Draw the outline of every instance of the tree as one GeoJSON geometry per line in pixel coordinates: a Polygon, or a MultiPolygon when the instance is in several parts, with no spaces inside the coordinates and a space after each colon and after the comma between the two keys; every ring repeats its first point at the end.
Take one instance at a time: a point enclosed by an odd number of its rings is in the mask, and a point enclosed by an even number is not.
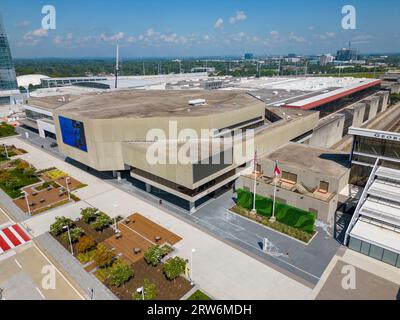
{"type": "Polygon", "coordinates": [[[184,271],[185,270],[186,262],[185,260],[177,256],[176,257],[168,259],[165,263],[163,267],[163,271],[168,279],[172,280],[176,278],[181,275],[184,271]]]}
{"type": "Polygon", "coordinates": [[[163,257],[167,254],[167,250],[164,248],[162,248],[157,245],[153,245],[148,248],[148,250],[144,253],[144,257],[147,263],[152,265],[153,266],[157,266],[163,257]]]}
{"type": "Polygon", "coordinates": [[[95,262],[98,267],[103,268],[111,265],[113,261],[114,255],[104,244],[101,243],[97,245],[96,253],[94,259],[95,262]]]}
{"type": "Polygon", "coordinates": [[[64,226],[68,225],[68,226],[70,229],[73,225],[73,221],[70,219],[63,216],[64,217],[56,217],[55,221],[50,227],[50,232],[55,236],[56,236],[64,232],[66,230],[63,230],[64,226]]]}
{"type": "Polygon", "coordinates": [[[81,215],[84,222],[88,224],[95,220],[97,215],[96,214],[98,210],[99,209],[94,208],[88,207],[89,208],[81,209],[81,215]]]}
{"type": "MultiPolygon", "coordinates": [[[[144,279],[144,283],[143,287],[144,293],[144,300],[155,300],[157,296],[157,292],[155,284],[150,282],[148,279],[144,279]]],[[[139,293],[135,291],[132,296],[132,299],[135,300],[142,300],[143,298],[142,293],[139,293]]]]}
{"type": "Polygon", "coordinates": [[[121,259],[118,259],[109,269],[108,280],[110,284],[119,287],[128,281],[129,281],[130,278],[134,276],[134,271],[133,269],[128,263],[121,259]]]}
{"type": "Polygon", "coordinates": [[[96,246],[96,243],[92,236],[85,235],[80,238],[76,246],[76,248],[79,252],[84,253],[90,250],[96,246]]]}
{"type": "Polygon", "coordinates": [[[109,216],[102,212],[99,212],[97,215],[96,220],[90,225],[97,231],[101,231],[108,227],[112,222],[112,220],[109,216]]]}
{"type": "Polygon", "coordinates": [[[63,233],[62,238],[66,243],[69,243],[69,237],[71,238],[71,242],[73,243],[77,242],[84,232],[84,230],[83,229],[79,227],[75,227],[75,228],[70,229],[70,233],[66,232],[63,233]]]}

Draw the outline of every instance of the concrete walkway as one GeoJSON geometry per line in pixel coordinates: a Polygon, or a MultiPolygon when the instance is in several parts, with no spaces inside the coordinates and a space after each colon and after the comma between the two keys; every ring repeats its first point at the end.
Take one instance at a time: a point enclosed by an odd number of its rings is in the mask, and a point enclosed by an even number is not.
{"type": "Polygon", "coordinates": [[[81,207],[93,206],[107,213],[111,216],[115,214],[127,216],[135,212],[139,213],[177,234],[183,238],[176,246],[176,254],[185,258],[190,258],[192,249],[196,250],[193,256],[193,272],[192,277],[197,284],[216,299],[307,299],[312,292],[311,288],[276,270],[206,233],[150,202],[145,201],[136,196],[118,189],[109,183],[71,165],[17,138],[11,138],[7,143],[23,148],[30,153],[20,157],[29,161],[39,169],[55,166],[89,186],[74,192],[82,201],[57,208],[26,220],[27,224],[35,236],[39,236],[45,233],[55,217],[63,215],[68,217],[75,218],[81,207]],[[119,205],[114,213],[114,204],[119,205]]]}
{"type": "Polygon", "coordinates": [[[91,299],[91,291],[93,288],[94,298],[96,300],[119,300],[116,296],[96,278],[85,270],[79,262],[60,244],[48,233],[45,233],[40,236],[33,239],[35,243],[57,268],[65,271],[64,276],[71,282],[73,286],[79,290],[82,295],[87,299],[91,299]]]}

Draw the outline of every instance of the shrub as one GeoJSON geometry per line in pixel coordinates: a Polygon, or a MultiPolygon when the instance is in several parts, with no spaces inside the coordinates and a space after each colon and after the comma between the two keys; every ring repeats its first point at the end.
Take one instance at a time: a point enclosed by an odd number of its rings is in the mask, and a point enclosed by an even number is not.
{"type": "Polygon", "coordinates": [[[64,232],[63,227],[67,225],[70,229],[73,225],[73,221],[71,219],[64,217],[57,217],[56,216],[55,221],[50,227],[50,232],[55,236],[56,236],[64,232]]]}
{"type": "Polygon", "coordinates": [[[80,262],[84,264],[94,260],[95,255],[96,253],[96,249],[92,249],[84,253],[79,253],[77,257],[77,258],[80,262]]]}
{"type": "Polygon", "coordinates": [[[96,218],[96,214],[98,210],[99,209],[94,208],[88,207],[89,208],[81,209],[81,215],[84,222],[88,224],[95,220],[96,218]]]}
{"type": "MultiPolygon", "coordinates": [[[[144,279],[144,283],[143,287],[144,291],[144,300],[155,300],[157,296],[157,292],[155,284],[150,282],[148,279],[144,279]]],[[[139,293],[135,291],[132,296],[132,299],[135,300],[142,300],[143,298],[142,293],[139,293]]]]}
{"type": "Polygon", "coordinates": [[[147,263],[152,265],[153,266],[157,266],[161,260],[168,252],[166,248],[162,248],[157,245],[153,245],[148,248],[148,250],[144,253],[144,257],[147,263]]]}
{"type": "Polygon", "coordinates": [[[176,278],[181,275],[184,271],[186,266],[186,261],[180,257],[176,256],[176,257],[168,259],[165,263],[163,267],[163,271],[168,279],[172,280],[176,278]]]}
{"type": "Polygon", "coordinates": [[[118,259],[109,269],[108,278],[108,282],[112,285],[119,287],[125,283],[132,277],[134,276],[134,271],[130,265],[122,259],[118,259]]]}
{"type": "Polygon", "coordinates": [[[99,212],[97,215],[96,220],[90,225],[97,231],[101,231],[108,227],[112,222],[112,220],[109,216],[102,212],[99,212]]]}
{"type": "MultiPolygon", "coordinates": [[[[74,243],[78,241],[84,232],[82,228],[78,227],[74,227],[76,228],[70,229],[70,232],[71,242],[74,243]]],[[[63,240],[67,243],[69,243],[69,237],[68,232],[64,232],[62,236],[63,240]]]]}
{"type": "Polygon", "coordinates": [[[76,248],[79,252],[84,253],[92,249],[96,246],[96,243],[92,236],[85,235],[79,239],[79,241],[76,246],[76,248]]]}
{"type": "Polygon", "coordinates": [[[101,268],[104,268],[111,265],[113,261],[114,255],[104,244],[101,243],[97,245],[96,253],[94,257],[94,260],[97,266],[101,268]]]}

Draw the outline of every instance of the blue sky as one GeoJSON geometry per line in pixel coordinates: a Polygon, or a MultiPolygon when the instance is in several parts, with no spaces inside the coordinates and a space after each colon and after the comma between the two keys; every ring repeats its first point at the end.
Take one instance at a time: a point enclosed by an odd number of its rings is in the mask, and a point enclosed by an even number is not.
{"type": "Polygon", "coordinates": [[[2,0],[0,9],[9,39],[14,57],[108,57],[114,55],[116,40],[120,42],[122,56],[128,57],[240,55],[247,51],[257,54],[284,54],[290,52],[301,54],[333,53],[340,47],[344,47],[350,41],[363,52],[400,52],[400,2],[396,0],[329,0],[285,0],[148,0],[144,1],[128,0],[50,0],[46,1],[28,0],[2,0]],[[356,30],[344,30],[341,26],[342,15],[341,10],[345,4],[351,4],[356,8],[357,26],[356,30]],[[56,30],[41,30],[42,6],[50,4],[56,8],[56,30]]]}

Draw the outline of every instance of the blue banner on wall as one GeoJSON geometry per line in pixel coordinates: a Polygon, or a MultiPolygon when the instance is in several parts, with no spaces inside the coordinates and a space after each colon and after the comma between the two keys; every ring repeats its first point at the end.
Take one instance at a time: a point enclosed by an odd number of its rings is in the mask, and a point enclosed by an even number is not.
{"type": "Polygon", "coordinates": [[[68,145],[76,148],[83,151],[87,152],[87,148],[85,135],[84,126],[83,122],[59,116],[59,121],[62,137],[63,142],[68,145]]]}

